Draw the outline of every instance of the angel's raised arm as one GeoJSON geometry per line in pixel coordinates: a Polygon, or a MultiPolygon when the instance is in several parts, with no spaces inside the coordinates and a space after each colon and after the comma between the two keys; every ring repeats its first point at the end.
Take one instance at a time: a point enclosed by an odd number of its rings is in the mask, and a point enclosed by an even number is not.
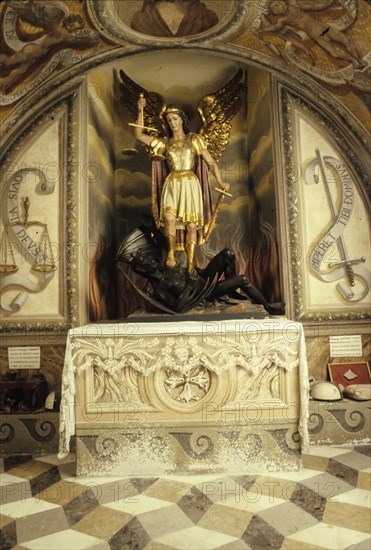
{"type": "Polygon", "coordinates": [[[161,125],[161,114],[166,108],[164,99],[160,94],[146,90],[129,77],[122,69],[119,73],[121,81],[119,88],[120,92],[120,101],[123,106],[135,120],[134,133],[135,137],[143,143],[148,146],[154,138],[154,137],[163,133],[163,129],[161,125]],[[148,135],[148,131],[153,135],[148,135]]]}
{"type": "Polygon", "coordinates": [[[136,126],[133,126],[134,130],[134,135],[136,139],[137,139],[146,145],[150,145],[154,138],[153,136],[150,136],[144,133],[144,116],[143,112],[147,104],[145,97],[140,97],[137,103],[138,107],[138,116],[136,122],[136,126]]]}

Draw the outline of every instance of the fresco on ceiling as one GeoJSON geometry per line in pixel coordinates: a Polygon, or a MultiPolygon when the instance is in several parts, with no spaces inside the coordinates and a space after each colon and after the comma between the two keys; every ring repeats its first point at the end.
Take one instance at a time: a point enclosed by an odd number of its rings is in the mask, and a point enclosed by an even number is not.
{"type": "Polygon", "coordinates": [[[114,5],[119,19],[131,29],[144,35],[163,38],[175,38],[193,36],[212,29],[232,15],[235,5],[233,0],[204,1],[198,0],[140,0],[133,2],[114,1],[114,5]]]}
{"type": "Polygon", "coordinates": [[[1,14],[0,59],[0,76],[4,93],[0,100],[0,105],[7,105],[15,102],[41,84],[49,77],[56,68],[62,65],[65,67],[81,61],[86,57],[91,55],[99,42],[99,34],[94,30],[85,28],[85,23],[80,15],[72,15],[66,2],[59,0],[50,0],[46,2],[38,0],[5,0],[1,14]]]}
{"type": "Polygon", "coordinates": [[[357,0],[320,0],[316,1],[308,0],[266,0],[260,15],[260,26],[256,26],[255,33],[263,42],[272,54],[283,58],[297,68],[325,82],[335,86],[348,84],[357,89],[366,92],[371,92],[371,52],[369,48],[365,49],[363,41],[357,40],[352,32],[356,22],[362,24],[361,19],[369,21],[370,11],[366,1],[358,4],[357,0]]]}

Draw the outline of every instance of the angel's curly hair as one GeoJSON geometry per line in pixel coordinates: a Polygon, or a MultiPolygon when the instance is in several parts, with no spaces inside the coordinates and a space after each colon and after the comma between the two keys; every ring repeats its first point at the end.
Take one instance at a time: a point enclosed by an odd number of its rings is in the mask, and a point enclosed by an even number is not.
{"type": "Polygon", "coordinates": [[[171,137],[173,133],[167,121],[166,117],[169,113],[170,112],[174,112],[180,116],[183,122],[183,130],[185,134],[191,133],[190,132],[189,121],[187,116],[182,107],[176,104],[168,104],[165,111],[162,115],[166,125],[169,134],[170,134],[171,137]]]}

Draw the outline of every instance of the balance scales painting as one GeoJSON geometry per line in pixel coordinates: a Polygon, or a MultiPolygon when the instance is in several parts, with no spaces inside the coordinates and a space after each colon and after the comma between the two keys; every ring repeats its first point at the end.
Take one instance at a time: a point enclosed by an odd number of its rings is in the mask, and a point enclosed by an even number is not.
{"type": "Polygon", "coordinates": [[[0,273],[14,273],[19,269],[15,261],[13,246],[9,237],[8,227],[16,226],[20,226],[27,229],[31,227],[39,227],[43,229],[38,244],[38,251],[34,263],[31,268],[35,271],[40,272],[51,272],[57,269],[54,259],[47,224],[37,221],[29,221],[29,212],[31,203],[29,197],[25,197],[23,201],[24,209],[24,219],[13,222],[5,225],[1,238],[0,245],[0,273]]]}

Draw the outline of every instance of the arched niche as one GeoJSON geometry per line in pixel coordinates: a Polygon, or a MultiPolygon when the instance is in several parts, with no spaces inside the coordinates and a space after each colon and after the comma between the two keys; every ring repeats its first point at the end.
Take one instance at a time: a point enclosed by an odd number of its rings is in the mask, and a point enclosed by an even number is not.
{"type": "MultiPolygon", "coordinates": [[[[233,120],[230,138],[219,164],[224,179],[230,183],[233,197],[225,201],[218,217],[216,227],[209,241],[197,251],[199,266],[203,265],[226,246],[233,247],[238,257],[238,272],[247,274],[250,281],[264,293],[269,301],[280,301],[281,296],[278,254],[277,223],[274,184],[274,169],[270,82],[269,73],[226,57],[205,52],[185,51],[181,53],[175,50],[163,52],[160,58],[156,52],[130,57],[97,69],[89,74],[88,79],[91,100],[89,104],[89,163],[98,167],[95,171],[101,178],[101,184],[97,185],[96,178],[91,174],[90,194],[91,204],[90,240],[98,243],[96,255],[99,261],[94,272],[94,289],[101,289],[107,300],[99,293],[92,294],[92,305],[98,319],[102,316],[107,304],[110,316],[127,317],[137,299],[122,279],[116,285],[118,294],[113,298],[111,293],[114,283],[102,285],[102,279],[111,280],[110,266],[121,239],[138,226],[142,217],[151,215],[151,164],[146,151],[134,138],[132,129],[128,125],[130,118],[122,104],[126,97],[120,99],[119,82],[119,71],[124,70],[129,77],[149,91],[160,93],[168,103],[176,102],[183,106],[190,118],[192,131],[198,132],[203,124],[197,112],[197,105],[203,96],[214,93],[226,85],[239,69],[243,70],[244,93],[243,105],[233,120]],[[126,149],[137,149],[137,155],[125,155],[126,149]],[[109,221],[113,213],[114,222],[109,221]]],[[[214,205],[217,199],[217,192],[213,192],[214,205]]],[[[211,187],[216,186],[211,177],[211,187]]]]}
{"type": "MultiPolygon", "coordinates": [[[[148,212],[148,182],[150,164],[143,150],[133,159],[125,159],[120,152],[127,146],[136,146],[127,125],[127,115],[119,104],[116,71],[122,68],[135,80],[149,89],[166,92],[166,96],[184,102],[194,109],[204,90],[209,92],[224,84],[238,68],[243,68],[246,85],[245,107],[234,121],[230,143],[220,162],[226,178],[232,185],[234,196],[220,216],[220,228],[215,233],[214,249],[230,243],[233,238],[242,244],[239,265],[258,286],[261,282],[263,291],[276,292],[273,284],[280,283],[278,291],[286,303],[288,317],[310,323],[347,323],[350,318],[361,326],[366,317],[365,311],[369,293],[359,302],[349,303],[334,292],[334,302],[326,303],[314,319],[306,301],[314,273],[308,274],[308,242],[311,247],[316,238],[303,242],[303,230],[298,225],[298,220],[309,220],[312,215],[296,197],[297,171],[307,159],[299,146],[301,132],[298,113],[302,113],[314,133],[307,133],[307,145],[320,134],[325,155],[337,155],[346,165],[354,181],[354,188],[362,211],[361,228],[364,234],[364,216],[368,208],[365,191],[366,187],[367,157],[362,135],[357,124],[310,81],[303,88],[296,75],[289,76],[278,63],[274,71],[263,59],[247,58],[237,51],[211,51],[191,48],[161,51],[105,54],[79,68],[81,76],[76,76],[76,68],[45,85],[45,94],[22,103],[13,119],[5,125],[4,154],[7,176],[12,177],[12,168],[21,162],[21,150],[29,148],[33,142],[34,130],[61,105],[69,107],[64,123],[59,127],[58,144],[66,159],[61,188],[63,192],[57,206],[63,224],[57,240],[63,250],[73,250],[75,254],[63,256],[64,270],[56,294],[68,315],[59,320],[47,314],[34,321],[20,309],[5,315],[5,325],[8,331],[44,329],[63,334],[68,327],[86,322],[120,317],[127,309],[116,306],[130,295],[129,310],[137,306],[136,299],[117,283],[114,267],[115,254],[119,240],[134,226],[139,211],[148,212]],[[254,274],[256,264],[265,266],[267,245],[276,259],[262,277],[262,269],[254,274]],[[243,214],[234,220],[232,204],[243,214]],[[296,252],[299,248],[303,253],[299,259],[296,252]],[[137,180],[133,176],[139,173],[143,175],[137,180]],[[138,180],[143,186],[135,187],[138,180]]],[[[1,193],[7,194],[7,177],[1,193]]],[[[354,235],[359,231],[356,225],[352,230],[354,235]]],[[[194,118],[194,130],[198,123],[194,118]]]]}

